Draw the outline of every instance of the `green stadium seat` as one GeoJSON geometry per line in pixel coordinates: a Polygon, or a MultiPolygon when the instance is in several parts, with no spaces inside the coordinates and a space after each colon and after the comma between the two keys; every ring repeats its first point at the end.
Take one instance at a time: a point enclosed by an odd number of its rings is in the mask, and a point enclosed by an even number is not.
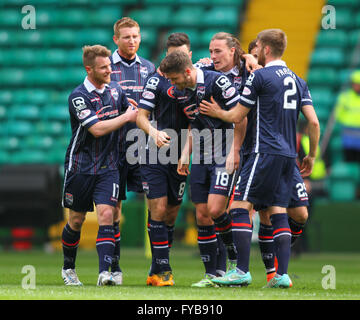
{"type": "Polygon", "coordinates": [[[17,150],[20,148],[20,142],[19,138],[12,136],[8,136],[4,137],[0,137],[0,150],[3,150],[9,152],[17,150]]]}
{"type": "Polygon", "coordinates": [[[347,7],[348,8],[340,8],[336,9],[336,28],[339,29],[351,29],[356,27],[355,17],[353,13],[352,9],[347,7]]]}
{"type": "Polygon", "coordinates": [[[315,86],[322,86],[322,85],[326,86],[335,87],[339,85],[339,81],[337,71],[333,68],[327,68],[329,67],[320,68],[314,67],[309,70],[307,76],[307,82],[310,87],[315,86]]]}
{"type": "Polygon", "coordinates": [[[107,43],[108,43],[112,41],[113,34],[112,29],[97,28],[95,29],[86,29],[80,30],[76,32],[77,45],[79,48],[84,45],[93,45],[98,44],[105,45],[106,47],[107,43]]]}
{"type": "Polygon", "coordinates": [[[8,119],[16,121],[19,120],[36,121],[40,119],[41,110],[40,109],[37,105],[25,105],[21,104],[23,105],[16,105],[12,106],[9,110],[9,115],[8,119]]]}
{"type": "Polygon", "coordinates": [[[198,7],[195,6],[191,7],[184,7],[174,12],[173,16],[170,23],[171,25],[181,27],[198,27],[203,25],[203,22],[205,14],[205,10],[201,7],[198,7]]]}
{"type": "Polygon", "coordinates": [[[146,59],[151,60],[152,60],[152,50],[150,46],[143,44],[142,45],[141,44],[137,53],[140,56],[146,59]]]}
{"type": "Polygon", "coordinates": [[[331,199],[335,201],[353,201],[356,197],[356,189],[360,174],[360,166],[356,163],[338,162],[332,165],[329,178],[329,194],[331,199]]]}
{"type": "Polygon", "coordinates": [[[209,27],[229,27],[234,29],[237,30],[239,21],[238,22],[240,12],[237,10],[233,8],[229,7],[224,7],[220,6],[222,7],[214,7],[208,11],[206,13],[203,20],[202,21],[203,25],[209,27]]]}
{"type": "Polygon", "coordinates": [[[23,17],[21,13],[21,10],[11,9],[2,9],[0,12],[0,26],[1,28],[12,27],[17,27],[21,26],[21,21],[23,17]]]}
{"type": "Polygon", "coordinates": [[[53,148],[47,152],[47,159],[49,163],[54,163],[63,164],[65,160],[66,149],[60,148],[53,148]]]}
{"type": "Polygon", "coordinates": [[[208,0],[208,3],[213,6],[217,6],[219,5],[224,6],[241,7],[243,5],[244,1],[242,0],[208,0]]]}
{"type": "Polygon", "coordinates": [[[5,30],[0,30],[0,46],[3,47],[9,46],[14,40],[15,33],[11,31],[5,30]]]}
{"type": "Polygon", "coordinates": [[[154,47],[156,45],[158,37],[158,30],[155,28],[147,27],[143,27],[145,28],[141,28],[141,46],[144,44],[150,47],[154,47]]]}
{"type": "Polygon", "coordinates": [[[4,124],[4,128],[3,129],[5,133],[9,136],[21,137],[28,136],[34,133],[34,125],[29,121],[18,120],[18,121],[9,120],[9,121],[4,124]]]}
{"type": "Polygon", "coordinates": [[[323,106],[324,105],[329,107],[330,108],[334,105],[336,101],[336,97],[332,90],[330,88],[326,87],[310,87],[310,90],[315,109],[316,109],[318,104],[319,105],[323,106]]]}
{"type": "Polygon", "coordinates": [[[349,33],[349,47],[356,47],[360,41],[360,29],[359,31],[360,25],[360,13],[359,15],[359,22],[358,27],[357,25],[358,30],[354,30],[349,33]]]}
{"type": "Polygon", "coordinates": [[[45,120],[64,121],[68,122],[70,119],[70,117],[67,104],[62,104],[64,105],[46,105],[43,109],[42,114],[42,118],[45,120]]]}
{"type": "Polygon", "coordinates": [[[190,5],[199,6],[208,6],[209,4],[209,0],[177,0],[177,3],[181,6],[186,6],[190,5]]]}
{"type": "Polygon", "coordinates": [[[135,9],[128,13],[128,16],[137,21],[141,27],[149,26],[150,27],[157,27],[168,26],[172,24],[172,18],[173,12],[171,7],[163,6],[152,6],[145,9],[135,9]],[[156,17],[156,19],[153,18],[156,17]]]}
{"type": "Polygon", "coordinates": [[[71,86],[71,91],[70,89],[69,94],[74,87],[81,84],[84,80],[86,76],[86,72],[83,66],[79,67],[75,67],[67,69],[63,69],[59,71],[61,79],[61,86],[63,87],[67,87],[71,86]]]}
{"type": "Polygon", "coordinates": [[[53,47],[76,46],[80,47],[80,44],[78,44],[77,33],[70,29],[59,29],[57,30],[48,30],[43,32],[40,36],[42,39],[42,44],[48,47],[53,47]]]}
{"type": "Polygon", "coordinates": [[[87,20],[88,19],[89,26],[96,27],[112,27],[115,22],[122,17],[123,13],[122,9],[118,4],[117,6],[105,7],[98,8],[89,13],[87,20]]]}
{"type": "Polygon", "coordinates": [[[61,69],[45,67],[43,68],[31,69],[27,69],[25,73],[24,82],[24,84],[32,86],[58,86],[62,85],[61,81],[62,81],[60,73],[61,69]]]}
{"type": "Polygon", "coordinates": [[[345,7],[346,8],[352,7],[354,8],[359,7],[359,1],[357,0],[328,0],[327,3],[329,5],[335,6],[337,8],[345,7]]]}
{"type": "MultiPolygon", "coordinates": [[[[45,44],[46,46],[46,39],[44,36],[45,33],[43,31],[33,30],[24,30],[20,29],[22,30],[17,31],[16,35],[12,36],[13,41],[12,45],[16,45],[16,46],[20,45],[25,47],[29,47],[32,49],[36,46],[41,46],[41,47],[45,44]]],[[[53,34],[52,30],[51,33],[53,34]]]]}
{"type": "MultiPolygon", "coordinates": [[[[180,32],[186,33],[189,37],[190,39],[191,47],[194,48],[199,46],[199,32],[198,28],[185,28],[178,27],[174,28],[171,28],[173,29],[169,30],[166,36],[166,40],[170,34],[180,32]]],[[[164,44],[165,46],[165,43],[164,44]]]]}
{"type": "Polygon", "coordinates": [[[0,150],[0,165],[6,164],[10,162],[10,157],[9,153],[3,150],[0,150]]]}
{"type": "Polygon", "coordinates": [[[6,105],[7,104],[11,104],[14,100],[14,96],[15,96],[13,91],[11,90],[1,89],[0,92],[0,99],[1,103],[6,105]]]}
{"type": "Polygon", "coordinates": [[[316,42],[317,48],[322,47],[328,47],[326,48],[336,47],[345,48],[348,44],[348,36],[345,30],[337,29],[330,29],[326,30],[321,30],[318,34],[316,42]]]}
{"type": "Polygon", "coordinates": [[[36,10],[36,23],[37,27],[45,28],[47,27],[60,26],[62,21],[61,22],[62,18],[61,14],[58,9],[52,8],[54,9],[44,9],[40,8],[36,10]]]}
{"type": "MultiPolygon", "coordinates": [[[[29,97],[31,97],[31,103],[38,105],[44,104],[45,103],[49,101],[49,94],[48,90],[44,89],[33,88],[29,89],[20,89],[14,90],[14,96],[12,100],[14,104],[28,104],[29,102],[29,97]]],[[[0,100],[1,102],[1,97],[0,100]]]]}
{"type": "Polygon", "coordinates": [[[22,147],[23,149],[36,150],[47,150],[51,149],[54,145],[55,143],[54,139],[50,136],[46,136],[42,135],[41,136],[37,135],[32,135],[22,140],[22,147]]]}
{"type": "Polygon", "coordinates": [[[143,0],[143,2],[146,6],[147,7],[157,5],[176,5],[182,2],[184,0],[143,0]]]}
{"type": "Polygon", "coordinates": [[[95,11],[85,8],[78,9],[72,8],[66,8],[68,9],[63,9],[58,11],[59,16],[58,23],[57,25],[63,27],[83,27],[92,24],[88,24],[91,22],[92,15],[95,11]]]}
{"type": "Polygon", "coordinates": [[[355,70],[351,69],[343,69],[338,72],[338,79],[341,86],[347,86],[350,82],[350,77],[351,73],[355,70]]]}
{"type": "Polygon", "coordinates": [[[82,50],[79,48],[75,49],[68,50],[66,51],[67,63],[67,64],[71,65],[75,65],[82,66],[83,63],[82,58],[82,50]]]}
{"type": "Polygon", "coordinates": [[[342,67],[345,65],[346,61],[346,56],[344,51],[338,48],[321,48],[314,50],[311,56],[311,66],[321,66],[338,67],[342,67]]]}
{"type": "Polygon", "coordinates": [[[5,120],[6,118],[7,120],[7,109],[4,105],[0,105],[0,122],[5,120]]]}
{"type": "Polygon", "coordinates": [[[205,46],[209,46],[209,44],[212,38],[216,33],[221,32],[227,32],[231,33],[233,31],[229,28],[222,28],[218,27],[220,28],[207,28],[204,30],[200,32],[199,39],[199,45],[205,47],[205,46]]]}
{"type": "Polygon", "coordinates": [[[46,49],[42,50],[39,52],[37,52],[37,65],[44,65],[51,66],[66,65],[68,62],[68,52],[62,49],[50,48],[52,49],[46,49]]]}
{"type": "Polygon", "coordinates": [[[55,137],[62,137],[65,133],[65,124],[59,121],[51,121],[46,120],[38,122],[35,126],[35,128],[34,133],[42,135],[49,135],[55,137]]]}
{"type": "Polygon", "coordinates": [[[16,164],[20,164],[39,163],[47,163],[47,157],[45,152],[44,151],[36,150],[21,150],[11,155],[11,163],[16,164]]]}
{"type": "Polygon", "coordinates": [[[4,68],[0,70],[0,87],[4,87],[3,88],[11,86],[21,86],[23,83],[25,79],[25,71],[19,68],[4,68]]]}

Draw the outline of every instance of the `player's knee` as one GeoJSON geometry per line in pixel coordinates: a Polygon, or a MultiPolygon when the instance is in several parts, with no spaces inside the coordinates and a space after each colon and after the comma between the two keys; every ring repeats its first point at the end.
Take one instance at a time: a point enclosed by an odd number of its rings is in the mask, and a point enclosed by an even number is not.
{"type": "Polygon", "coordinates": [[[212,225],[213,223],[213,221],[211,217],[208,213],[203,212],[199,211],[201,212],[197,212],[196,216],[197,224],[200,225],[212,225]]]}
{"type": "Polygon", "coordinates": [[[101,225],[111,225],[113,224],[114,216],[114,210],[111,208],[107,208],[103,210],[101,210],[98,214],[98,223],[101,225]]]}
{"type": "Polygon", "coordinates": [[[74,217],[70,217],[68,222],[72,230],[76,231],[80,231],[83,224],[85,220],[85,214],[84,216],[80,215],[74,217]]]}

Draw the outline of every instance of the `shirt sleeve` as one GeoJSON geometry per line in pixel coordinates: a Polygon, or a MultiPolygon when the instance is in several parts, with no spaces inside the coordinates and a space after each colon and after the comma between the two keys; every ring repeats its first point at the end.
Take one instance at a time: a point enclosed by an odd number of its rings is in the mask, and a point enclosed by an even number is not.
{"type": "Polygon", "coordinates": [[[301,101],[301,107],[305,105],[313,105],[313,103],[311,95],[307,85],[306,83],[305,85],[301,101]]]}
{"type": "Polygon", "coordinates": [[[253,108],[256,104],[257,99],[259,94],[259,89],[261,85],[261,77],[258,72],[254,71],[256,72],[251,73],[245,83],[245,85],[240,98],[240,103],[244,106],[249,108],[253,108]]]}
{"type": "Polygon", "coordinates": [[[239,102],[240,98],[240,96],[236,88],[227,76],[223,75],[221,75],[215,80],[214,89],[214,98],[215,100],[220,102],[220,105],[224,106],[223,107],[223,109],[228,110],[234,107],[239,102]]]}
{"type": "Polygon", "coordinates": [[[88,97],[78,92],[70,94],[68,101],[69,105],[69,111],[82,126],[88,129],[93,125],[99,121],[97,116],[96,111],[88,97]]]}
{"type": "Polygon", "coordinates": [[[155,108],[156,102],[156,98],[158,97],[158,93],[157,93],[160,86],[160,78],[158,77],[153,76],[148,79],[139,102],[138,108],[144,109],[150,111],[151,111],[155,108]]]}

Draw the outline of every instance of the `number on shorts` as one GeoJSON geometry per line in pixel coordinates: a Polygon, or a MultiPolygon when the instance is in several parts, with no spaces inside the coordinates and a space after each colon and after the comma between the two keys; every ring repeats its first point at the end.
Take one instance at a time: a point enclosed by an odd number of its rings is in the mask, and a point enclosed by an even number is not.
{"type": "Polygon", "coordinates": [[[229,180],[229,176],[227,172],[223,172],[219,171],[217,173],[216,185],[217,185],[226,186],[224,187],[228,186],[229,180]]]}
{"type": "Polygon", "coordinates": [[[178,196],[181,197],[182,197],[185,191],[186,182],[181,182],[180,186],[179,184],[179,189],[178,196]]]}
{"type": "Polygon", "coordinates": [[[308,195],[306,191],[306,188],[305,183],[299,183],[295,185],[297,186],[296,187],[298,196],[299,199],[308,197],[308,195]]]}
{"type": "Polygon", "coordinates": [[[113,183],[113,192],[112,197],[118,199],[119,195],[119,185],[115,183],[113,183]]]}

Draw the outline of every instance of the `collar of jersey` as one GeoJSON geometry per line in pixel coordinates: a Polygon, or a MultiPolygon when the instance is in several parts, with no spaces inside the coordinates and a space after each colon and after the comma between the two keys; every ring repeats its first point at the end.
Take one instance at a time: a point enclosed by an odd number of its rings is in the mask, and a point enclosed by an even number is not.
{"type": "Polygon", "coordinates": [[[275,60],[271,61],[265,65],[265,67],[278,66],[282,66],[286,67],[286,65],[285,61],[281,60],[275,60]]]}
{"type": "Polygon", "coordinates": [[[126,65],[127,66],[131,66],[135,63],[140,63],[141,65],[141,61],[138,55],[136,53],[136,57],[134,62],[130,65],[127,65],[129,64],[123,62],[121,57],[118,52],[118,50],[115,50],[113,54],[112,53],[113,63],[115,64],[120,62],[126,65]]]}
{"type": "Polygon", "coordinates": [[[109,85],[107,84],[105,84],[104,88],[100,90],[101,89],[98,89],[89,81],[87,77],[86,77],[84,81],[84,85],[88,92],[91,93],[93,91],[97,91],[95,92],[100,93],[102,94],[109,85]]]}
{"type": "Polygon", "coordinates": [[[186,88],[193,91],[197,90],[196,89],[198,84],[204,84],[204,75],[203,70],[202,70],[199,68],[195,67],[195,68],[197,71],[197,76],[196,74],[197,79],[196,80],[196,84],[195,86],[191,88],[186,88]]]}
{"type": "Polygon", "coordinates": [[[238,76],[239,74],[239,70],[237,66],[234,66],[233,68],[226,72],[224,72],[225,75],[234,74],[232,75],[238,76]]]}

